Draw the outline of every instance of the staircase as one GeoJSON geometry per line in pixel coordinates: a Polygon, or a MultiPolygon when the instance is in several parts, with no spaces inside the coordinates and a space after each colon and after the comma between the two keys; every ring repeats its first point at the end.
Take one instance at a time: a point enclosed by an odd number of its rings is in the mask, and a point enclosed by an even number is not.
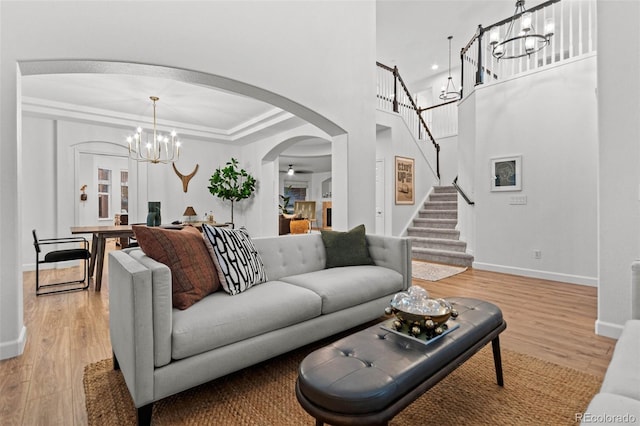
{"type": "Polygon", "coordinates": [[[457,192],[453,186],[434,186],[433,191],[413,222],[413,226],[408,228],[408,235],[412,242],[412,255],[413,259],[423,260],[445,264],[471,267],[473,260],[473,256],[466,253],[466,242],[459,240],[460,232],[455,229],[457,222],[457,192]]]}

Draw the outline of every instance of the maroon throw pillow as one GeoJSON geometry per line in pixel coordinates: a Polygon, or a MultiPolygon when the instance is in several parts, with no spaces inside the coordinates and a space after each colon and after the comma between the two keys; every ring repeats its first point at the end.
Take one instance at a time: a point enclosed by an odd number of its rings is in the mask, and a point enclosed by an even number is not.
{"type": "Polygon", "coordinates": [[[215,291],[221,286],[215,267],[203,240],[201,233],[195,227],[186,227],[181,230],[174,230],[138,225],[132,225],[135,237],[144,253],[153,259],[166,265],[170,268],[172,277],[172,301],[173,307],[183,310],[215,291]]]}

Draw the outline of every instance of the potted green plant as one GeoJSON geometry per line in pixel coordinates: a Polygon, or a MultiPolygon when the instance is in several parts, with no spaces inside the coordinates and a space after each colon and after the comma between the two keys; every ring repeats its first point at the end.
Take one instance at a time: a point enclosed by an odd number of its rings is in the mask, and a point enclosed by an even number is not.
{"type": "Polygon", "coordinates": [[[289,234],[290,230],[290,222],[293,215],[290,209],[291,203],[291,197],[290,193],[291,185],[285,189],[285,195],[281,194],[279,195],[281,202],[279,205],[280,212],[279,219],[279,235],[289,234]]]}
{"type": "Polygon", "coordinates": [[[279,207],[281,214],[285,215],[292,214],[289,210],[290,205],[291,195],[288,195],[288,191],[292,188],[290,186],[286,188],[285,195],[281,194],[279,195],[281,202],[280,206],[279,207]]]}
{"type": "Polygon", "coordinates": [[[234,227],[234,203],[250,197],[255,190],[257,181],[246,170],[238,168],[238,162],[235,158],[231,158],[231,160],[226,163],[225,167],[216,169],[214,173],[210,178],[208,188],[211,194],[220,198],[231,202],[231,223],[234,227]]]}

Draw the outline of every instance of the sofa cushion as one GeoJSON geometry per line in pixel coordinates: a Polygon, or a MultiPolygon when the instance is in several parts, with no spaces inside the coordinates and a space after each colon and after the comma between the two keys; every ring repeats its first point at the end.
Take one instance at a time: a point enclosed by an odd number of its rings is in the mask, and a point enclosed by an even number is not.
{"type": "Polygon", "coordinates": [[[577,420],[580,420],[582,425],[605,424],[635,424],[640,418],[640,402],[639,400],[609,393],[598,393],[591,401],[584,413],[577,414],[577,420]]]}
{"type": "Polygon", "coordinates": [[[370,256],[365,235],[365,225],[360,225],[347,232],[341,232],[326,230],[321,231],[322,238],[326,251],[326,268],[360,265],[371,265],[375,263],[370,256]]]}
{"type": "Polygon", "coordinates": [[[223,292],[213,293],[186,311],[173,310],[172,355],[173,359],[182,359],[220,347],[308,320],[321,315],[321,298],[316,294],[306,289],[279,281],[269,281],[232,297],[223,292]]]}
{"type": "Polygon", "coordinates": [[[146,255],[159,262],[168,266],[171,271],[172,283],[172,306],[181,309],[186,309],[207,295],[217,290],[220,285],[214,264],[202,239],[202,235],[196,228],[186,227],[182,230],[172,230],[155,227],[150,227],[139,225],[133,225],[132,229],[140,247],[146,255]]]}
{"type": "Polygon", "coordinates": [[[203,230],[204,240],[218,272],[221,284],[224,290],[231,295],[239,294],[254,285],[267,281],[267,277],[263,262],[248,233],[245,229],[227,229],[203,224],[203,230]]]}
{"type": "Polygon", "coordinates": [[[321,270],[325,268],[325,250],[320,233],[308,234],[286,235],[275,237],[259,237],[253,239],[254,244],[263,259],[269,280],[278,280],[282,277],[321,270]]]}
{"type": "Polygon", "coordinates": [[[630,320],[626,322],[622,332],[616,344],[614,352],[601,387],[601,392],[616,394],[626,396],[640,401],[640,360],[639,356],[640,344],[640,320],[630,320]]]}
{"type": "Polygon", "coordinates": [[[322,298],[322,313],[327,314],[370,301],[403,290],[403,278],[401,274],[388,268],[367,265],[326,269],[314,272],[280,278],[281,280],[311,290],[322,298]]]}

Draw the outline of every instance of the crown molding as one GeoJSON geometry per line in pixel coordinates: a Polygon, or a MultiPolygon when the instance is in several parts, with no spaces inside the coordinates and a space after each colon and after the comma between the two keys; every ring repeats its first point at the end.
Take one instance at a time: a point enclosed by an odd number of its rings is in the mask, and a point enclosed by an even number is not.
{"type": "MultiPolygon", "coordinates": [[[[111,110],[102,109],[32,97],[22,96],[22,113],[28,116],[56,119],[62,119],[79,122],[104,125],[127,129],[133,129],[139,126],[151,128],[153,125],[152,117],[141,118],[137,115],[123,113],[111,110]]],[[[295,115],[277,108],[273,108],[267,112],[246,121],[228,130],[176,121],[157,119],[157,129],[168,132],[174,129],[180,136],[208,140],[215,140],[219,142],[233,142],[260,132],[282,122],[291,119],[295,115]]]]}

